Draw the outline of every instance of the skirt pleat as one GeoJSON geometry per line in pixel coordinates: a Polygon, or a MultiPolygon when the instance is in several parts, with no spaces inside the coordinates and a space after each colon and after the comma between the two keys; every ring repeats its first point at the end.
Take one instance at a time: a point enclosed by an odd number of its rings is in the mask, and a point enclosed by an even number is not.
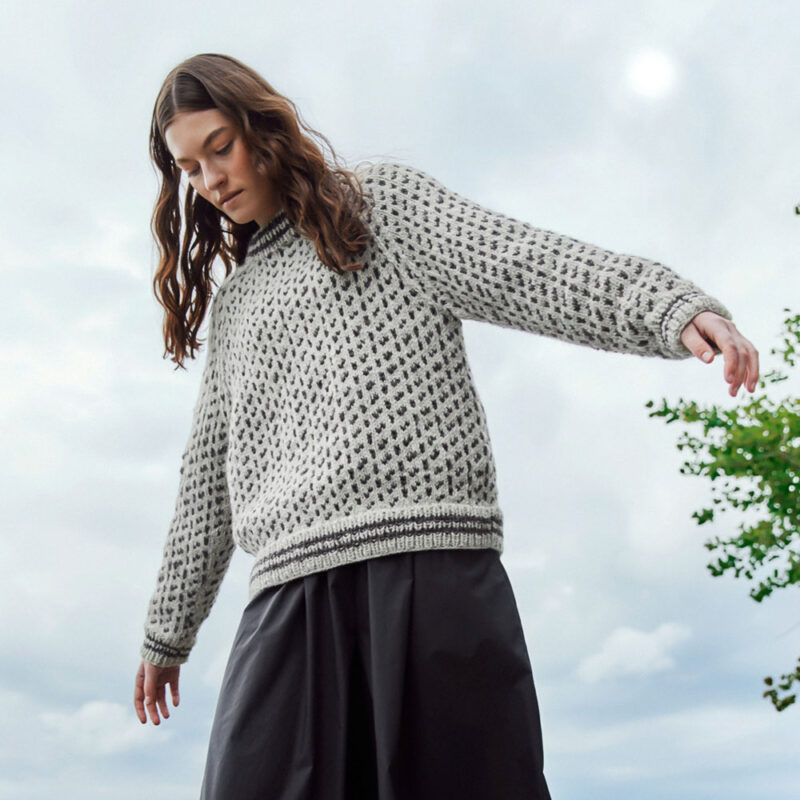
{"type": "Polygon", "coordinates": [[[263,589],[245,607],[227,664],[211,730],[200,800],[423,800],[427,798],[469,800],[551,800],[544,774],[540,716],[529,656],[513,591],[496,549],[413,551],[356,562],[263,589]]]}

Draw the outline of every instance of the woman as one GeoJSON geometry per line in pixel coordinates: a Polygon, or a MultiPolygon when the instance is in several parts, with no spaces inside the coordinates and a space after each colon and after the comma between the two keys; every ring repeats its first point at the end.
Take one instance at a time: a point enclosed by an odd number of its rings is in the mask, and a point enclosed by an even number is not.
{"type": "Polygon", "coordinates": [[[178,364],[197,346],[197,329],[209,312],[208,352],[182,464],[178,496],[146,622],[133,703],[142,722],[168,717],[165,686],[178,705],[178,678],[238,544],[254,557],[247,603],[228,662],[210,736],[202,798],[505,798],[547,798],[539,713],[528,652],[511,586],[499,557],[503,550],[502,519],[485,416],[466,359],[460,321],[471,318],[611,351],[674,359],[723,353],[732,396],[743,383],[754,392],[759,358],[720,302],[660,263],[605,250],[491,211],[453,192],[421,170],[398,163],[370,164],[352,171],[328,164],[316,144],[301,132],[296,108],[254,71],[228,56],[204,54],[186,60],[168,74],[155,104],[149,145],[163,181],[152,224],[162,255],[154,286],[165,311],[164,342],[178,364]],[[227,271],[212,300],[212,263],[218,256],[227,271]]]}

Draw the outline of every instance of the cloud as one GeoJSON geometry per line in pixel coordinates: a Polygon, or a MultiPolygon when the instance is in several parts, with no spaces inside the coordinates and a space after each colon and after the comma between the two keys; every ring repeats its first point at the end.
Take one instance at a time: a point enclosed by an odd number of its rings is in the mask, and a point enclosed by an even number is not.
{"type": "Polygon", "coordinates": [[[584,683],[594,683],[604,679],[633,674],[645,675],[674,668],[674,661],[668,652],[672,647],[688,638],[691,633],[688,627],[677,623],[664,623],[650,633],[626,626],[622,626],[613,631],[601,646],[600,650],[584,659],[577,668],[577,675],[584,683]]]}
{"type": "Polygon", "coordinates": [[[794,763],[800,741],[795,721],[777,714],[769,705],[757,700],[744,704],[710,704],[661,713],[646,713],[638,717],[598,725],[582,718],[577,721],[555,717],[545,733],[545,763],[548,776],[568,775],[573,796],[587,796],[637,798],[755,797],[796,798],[796,771],[783,769],[784,765],[794,763]],[[709,764],[714,764],[714,774],[709,774],[709,764]]]}
{"type": "MultiPolygon", "coordinates": [[[[113,702],[95,700],[86,702],[73,710],[42,711],[39,715],[40,721],[58,740],[65,749],[84,756],[100,757],[123,752],[152,743],[152,735],[149,730],[149,725],[143,725],[135,716],[133,710],[113,702]]],[[[173,733],[168,730],[162,732],[162,737],[171,738],[173,733]]]]}
{"type": "Polygon", "coordinates": [[[74,264],[81,268],[97,268],[122,271],[138,281],[148,277],[149,264],[145,263],[132,252],[140,237],[140,226],[134,221],[111,212],[102,212],[95,215],[92,221],[94,230],[86,233],[76,240],[56,243],[51,246],[50,255],[57,263],[74,264]]]}
{"type": "Polygon", "coordinates": [[[221,648],[207,665],[202,675],[202,684],[217,691],[221,688],[225,671],[230,655],[229,649],[221,648]]]}

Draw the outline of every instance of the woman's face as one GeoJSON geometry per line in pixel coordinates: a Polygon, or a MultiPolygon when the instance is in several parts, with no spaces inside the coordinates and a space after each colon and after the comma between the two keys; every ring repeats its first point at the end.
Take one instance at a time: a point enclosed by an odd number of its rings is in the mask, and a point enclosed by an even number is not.
{"type": "Polygon", "coordinates": [[[250,151],[230,120],[218,108],[200,111],[186,111],[178,113],[165,131],[166,144],[177,164],[183,171],[195,191],[236,223],[245,224],[255,220],[261,227],[280,210],[280,203],[274,194],[264,173],[257,170],[250,151]]]}

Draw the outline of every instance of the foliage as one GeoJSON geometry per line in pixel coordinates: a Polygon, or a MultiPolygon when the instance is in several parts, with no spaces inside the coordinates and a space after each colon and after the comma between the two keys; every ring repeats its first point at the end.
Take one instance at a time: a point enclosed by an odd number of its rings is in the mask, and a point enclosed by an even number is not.
{"type": "MultiPolygon", "coordinates": [[[[800,401],[795,395],[776,403],[757,390],[750,401],[727,410],[714,405],[702,408],[697,402],[680,400],[673,409],[663,397],[661,408],[650,412],[649,417],[664,417],[667,423],[681,421],[702,426],[702,435],[694,436],[685,431],[677,443],[678,450],[688,450],[693,458],[680,469],[681,474],[708,476],[712,483],[712,506],[692,513],[699,526],[713,522],[716,513],[734,509],[756,515],[754,522],[740,522],[738,535],[728,539],[715,538],[704,543],[707,550],[717,552],[717,560],[707,565],[713,577],[719,577],[730,570],[736,578],[743,576],[757,584],[749,593],[759,603],[776,590],[800,585],[800,401]]],[[[793,368],[800,357],[800,314],[784,319],[783,348],[771,348],[770,354],[778,354],[793,368]]],[[[775,688],[765,690],[761,696],[770,698],[778,712],[795,702],[796,694],[787,694],[796,680],[800,686],[800,661],[793,671],[783,675],[775,688]],[[778,689],[787,693],[779,697],[778,689]]],[[[758,389],[787,381],[787,375],[772,369],[758,381],[758,389]]],[[[775,682],[772,677],[766,677],[763,682],[771,688],[775,682]]],[[[645,407],[654,408],[652,399],[645,407]]]]}

